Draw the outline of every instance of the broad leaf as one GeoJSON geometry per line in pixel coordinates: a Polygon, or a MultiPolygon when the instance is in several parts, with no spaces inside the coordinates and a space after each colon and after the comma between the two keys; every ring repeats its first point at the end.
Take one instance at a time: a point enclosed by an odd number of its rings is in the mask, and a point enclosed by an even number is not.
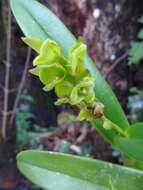
{"type": "Polygon", "coordinates": [[[125,166],[133,168],[138,169],[143,171],[143,162],[141,161],[136,160],[128,157],[124,155],[122,158],[125,166]]]}
{"type": "Polygon", "coordinates": [[[132,138],[134,139],[125,138],[117,136],[114,138],[114,142],[116,146],[117,147],[125,154],[132,158],[133,158],[139,161],[143,161],[143,139],[138,139],[132,138]]]}
{"type": "Polygon", "coordinates": [[[40,152],[34,151],[26,151],[19,154],[17,158],[19,168],[24,175],[29,179],[40,187],[50,190],[109,190],[128,190],[126,189],[135,190],[143,190],[143,172],[137,170],[131,169],[100,161],[74,156],[57,153],[51,153],[39,151],[40,152]]]}
{"type": "Polygon", "coordinates": [[[136,123],[132,125],[126,130],[126,133],[130,139],[131,138],[142,139],[143,141],[143,123],[136,123]]]}
{"type": "MultiPolygon", "coordinates": [[[[11,0],[11,7],[16,19],[20,26],[26,37],[32,37],[39,38],[43,40],[44,39],[50,38],[56,41],[60,46],[64,55],[68,57],[68,49],[77,43],[75,38],[71,33],[55,15],[48,9],[36,1],[34,0],[11,0]]],[[[121,128],[126,129],[129,125],[127,119],[124,114],[122,109],[115,96],[111,89],[105,80],[104,80],[99,72],[91,60],[88,56],[86,56],[85,63],[86,67],[90,70],[92,75],[94,76],[96,83],[96,95],[99,100],[105,105],[105,114],[107,118],[121,127],[121,128]]],[[[98,125],[98,123],[94,122],[98,128],[98,129],[106,138],[107,139],[112,143],[114,142],[112,141],[114,133],[111,134],[104,129],[101,129],[98,125]]]]}
{"type": "Polygon", "coordinates": [[[141,60],[142,58],[143,60],[143,44],[139,42],[133,42],[131,45],[131,47],[129,51],[129,55],[128,64],[130,65],[139,63],[141,60]]]}
{"type": "Polygon", "coordinates": [[[143,39],[143,30],[142,28],[138,34],[138,38],[143,39]]]}

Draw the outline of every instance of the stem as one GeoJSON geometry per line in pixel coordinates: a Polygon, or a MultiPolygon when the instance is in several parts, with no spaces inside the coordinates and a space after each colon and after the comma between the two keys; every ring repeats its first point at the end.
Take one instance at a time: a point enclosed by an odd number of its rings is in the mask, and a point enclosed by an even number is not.
{"type": "Polygon", "coordinates": [[[108,70],[104,75],[105,78],[108,78],[109,74],[116,68],[119,63],[121,63],[121,61],[123,61],[126,57],[127,59],[128,53],[129,52],[125,52],[124,54],[115,61],[116,62],[112,64],[108,70]]]}
{"type": "Polygon", "coordinates": [[[12,126],[15,116],[18,105],[19,104],[20,96],[24,86],[27,74],[27,73],[29,66],[30,59],[31,55],[31,48],[28,48],[27,53],[26,62],[25,60],[25,65],[21,80],[20,84],[18,88],[18,92],[16,97],[15,100],[14,105],[12,111],[13,109],[12,114],[10,120],[10,126],[12,126]]]}
{"type": "Polygon", "coordinates": [[[8,111],[8,105],[9,99],[8,101],[9,95],[9,85],[10,69],[10,60],[11,44],[11,23],[12,17],[10,9],[10,5],[9,4],[8,11],[8,22],[7,37],[6,52],[6,61],[5,68],[6,66],[5,81],[4,96],[4,102],[3,111],[4,115],[3,113],[2,124],[2,136],[5,140],[6,136],[6,132],[7,120],[7,114],[6,114],[8,111]]]}
{"type": "Polygon", "coordinates": [[[126,134],[124,130],[114,123],[108,119],[104,116],[101,117],[103,118],[101,118],[103,122],[107,122],[106,121],[109,123],[109,127],[112,129],[113,129],[118,133],[122,135],[124,137],[126,137],[126,134]]]}

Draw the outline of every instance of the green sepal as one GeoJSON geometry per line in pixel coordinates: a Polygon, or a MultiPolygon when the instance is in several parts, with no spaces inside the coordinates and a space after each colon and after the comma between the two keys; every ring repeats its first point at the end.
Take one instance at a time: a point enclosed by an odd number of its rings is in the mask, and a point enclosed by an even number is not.
{"type": "Polygon", "coordinates": [[[60,105],[67,103],[69,103],[69,99],[66,97],[62,97],[64,98],[59,98],[55,103],[55,105],[59,106],[60,105]]]}
{"type": "Polygon", "coordinates": [[[54,84],[50,84],[52,85],[46,85],[43,87],[43,91],[47,92],[51,91],[54,87],[54,84]]]}
{"type": "Polygon", "coordinates": [[[36,76],[40,76],[39,75],[40,68],[36,67],[34,68],[29,70],[30,73],[36,76]]]}
{"type": "Polygon", "coordinates": [[[56,84],[60,82],[64,79],[66,75],[66,71],[65,70],[62,66],[57,64],[52,64],[54,65],[49,65],[40,67],[39,77],[41,81],[44,85],[46,85],[47,90],[48,88],[51,89],[54,87],[55,87],[56,84]]]}
{"type": "Polygon", "coordinates": [[[38,53],[40,53],[40,49],[43,43],[43,41],[41,39],[37,38],[23,37],[22,38],[22,39],[24,42],[26,44],[38,53]]]}
{"type": "Polygon", "coordinates": [[[48,38],[48,39],[45,40],[42,45],[40,49],[40,55],[35,58],[33,62],[33,65],[37,65],[37,66],[41,65],[45,65],[54,63],[59,57],[61,53],[61,51],[59,45],[54,41],[48,38]]]}
{"type": "Polygon", "coordinates": [[[81,73],[85,70],[84,65],[84,60],[86,53],[86,49],[87,49],[85,44],[83,44],[80,40],[76,45],[71,48],[70,47],[68,58],[68,62],[69,60],[68,64],[70,69],[73,76],[77,76],[81,74],[83,74],[81,73]]]}

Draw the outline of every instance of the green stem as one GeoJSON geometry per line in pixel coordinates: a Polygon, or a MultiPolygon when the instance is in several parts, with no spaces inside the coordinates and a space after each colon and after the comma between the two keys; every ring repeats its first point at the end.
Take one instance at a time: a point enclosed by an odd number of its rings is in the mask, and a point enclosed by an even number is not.
{"type": "Polygon", "coordinates": [[[113,129],[118,133],[122,135],[123,137],[127,137],[127,136],[124,130],[114,123],[108,119],[104,116],[102,118],[103,123],[107,122],[107,125],[109,125],[109,128],[113,129]]]}

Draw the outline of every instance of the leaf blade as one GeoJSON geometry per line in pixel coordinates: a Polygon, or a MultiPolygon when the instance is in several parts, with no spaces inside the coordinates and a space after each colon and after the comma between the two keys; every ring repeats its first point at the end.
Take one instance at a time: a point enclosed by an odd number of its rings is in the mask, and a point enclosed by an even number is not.
{"type": "Polygon", "coordinates": [[[129,138],[143,139],[143,124],[141,121],[140,123],[136,123],[131,125],[126,131],[127,134],[129,138]]]}
{"type": "Polygon", "coordinates": [[[104,162],[80,157],[76,156],[67,155],[59,153],[51,153],[40,151],[27,151],[20,153],[17,158],[20,169],[27,177],[33,181],[38,185],[47,189],[48,188],[51,190],[67,190],[67,187],[75,190],[91,190],[95,189],[107,190],[111,189],[111,184],[118,190],[122,189],[123,190],[127,190],[130,186],[130,190],[139,190],[143,188],[143,182],[142,184],[143,176],[143,172],[111,164],[104,162]],[[41,175],[36,175],[37,171],[39,171],[41,175]],[[48,177],[50,180],[47,184],[48,177]],[[51,184],[56,182],[56,185],[51,184]],[[27,168],[27,164],[29,169],[24,169],[27,168]],[[44,175],[44,181],[42,179],[44,175]],[[30,176],[28,175],[30,171],[30,176]],[[40,170],[36,169],[39,168],[40,170]],[[82,182],[84,185],[83,187],[82,182]],[[72,185],[73,182],[73,187],[72,185]]]}
{"type": "Polygon", "coordinates": [[[118,147],[122,152],[123,153],[129,156],[130,157],[135,159],[139,161],[143,161],[143,139],[139,139],[133,138],[134,139],[125,138],[117,136],[114,139],[114,140],[116,147],[118,147]]]}

